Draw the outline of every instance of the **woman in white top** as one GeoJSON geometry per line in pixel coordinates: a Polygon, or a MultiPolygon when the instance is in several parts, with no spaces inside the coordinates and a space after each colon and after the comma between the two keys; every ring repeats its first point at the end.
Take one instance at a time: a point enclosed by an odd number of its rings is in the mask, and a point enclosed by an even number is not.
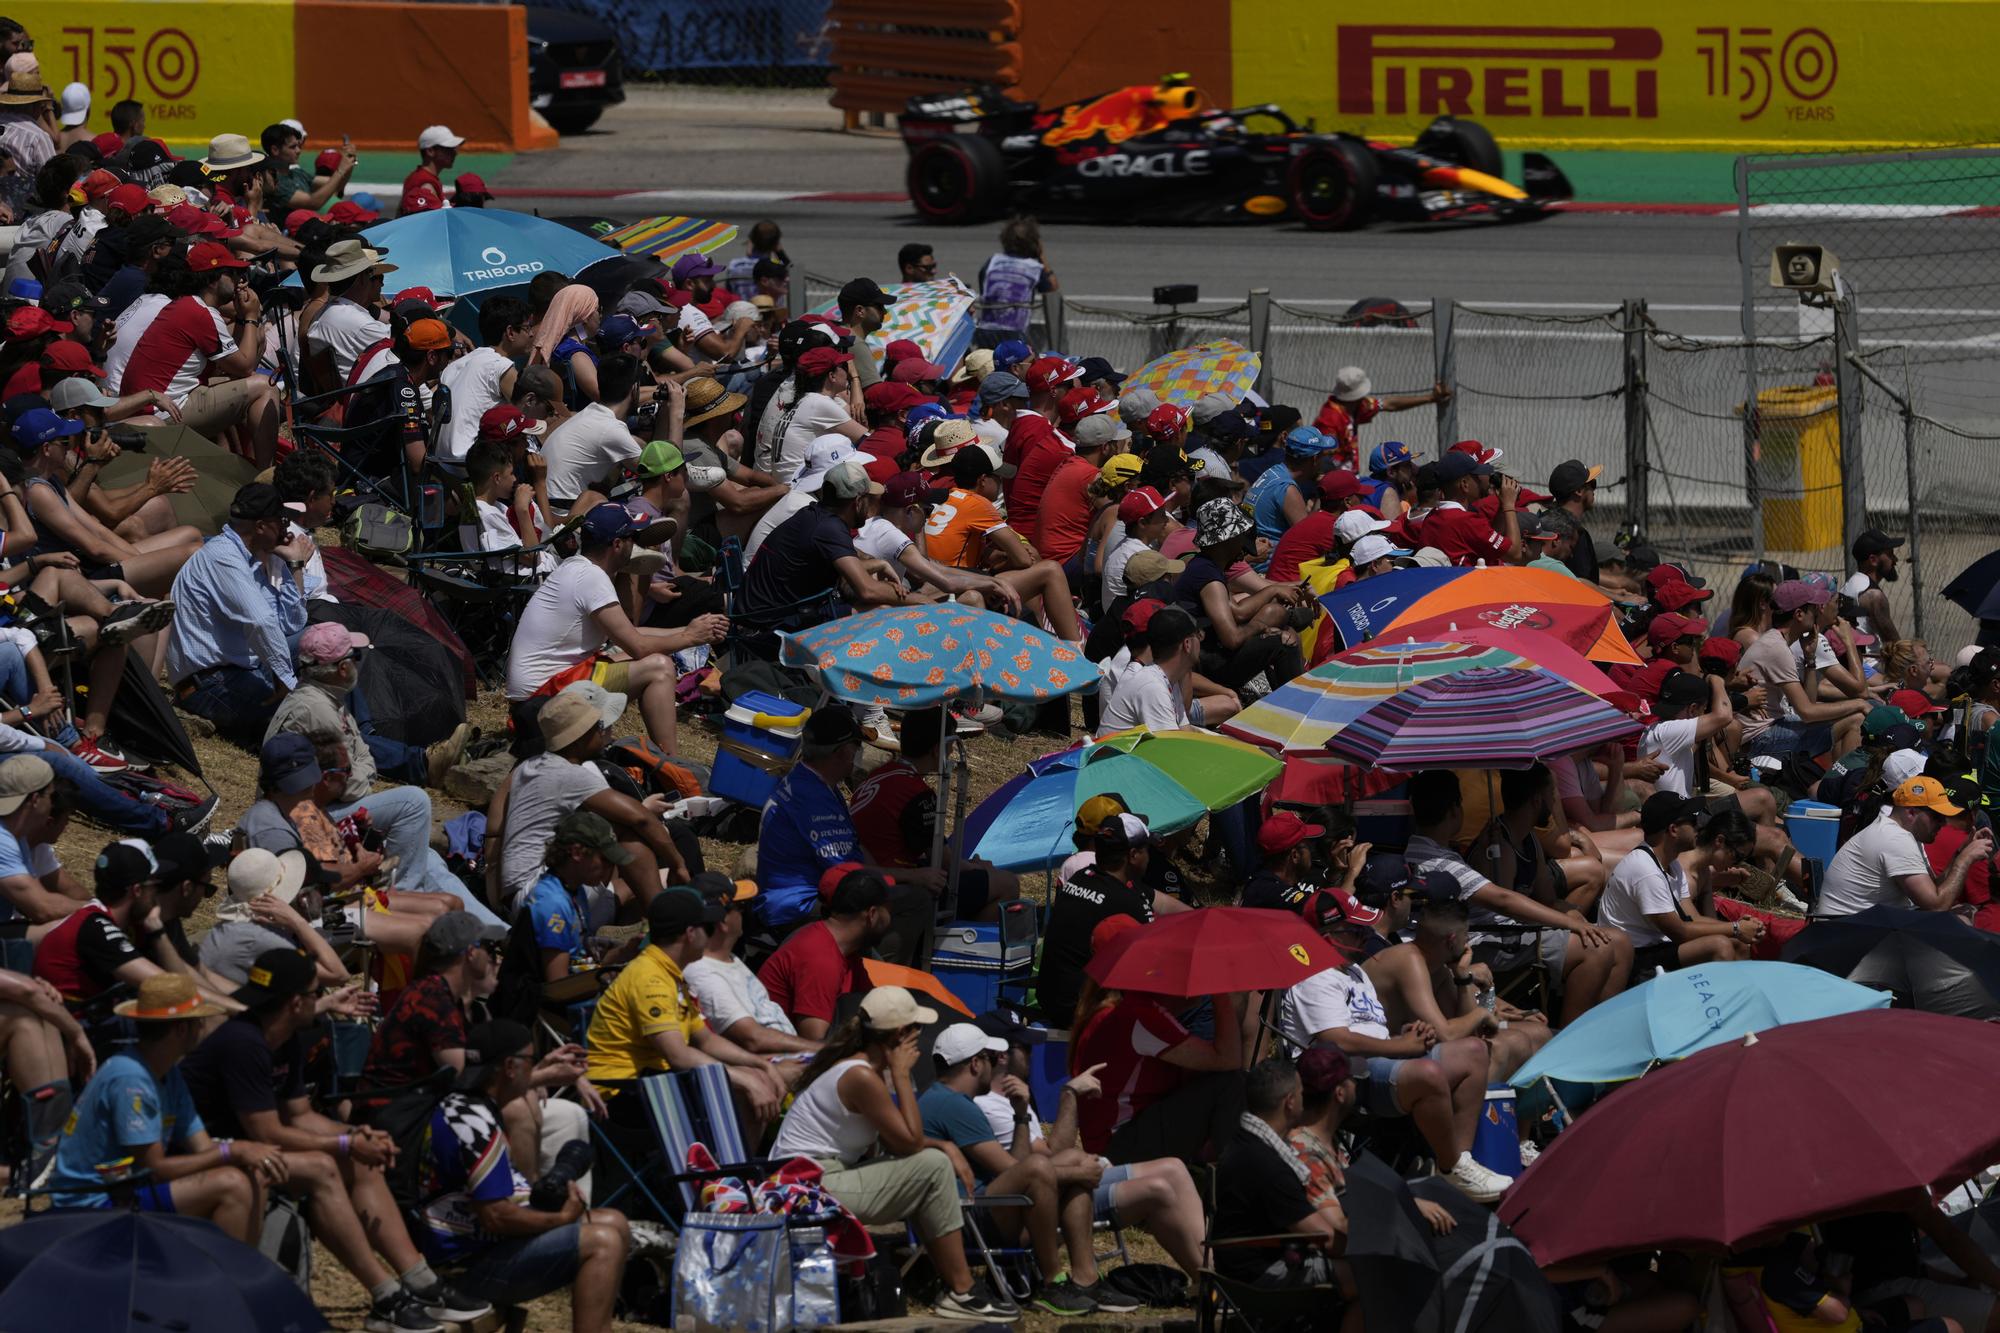
{"type": "Polygon", "coordinates": [[[962,1182],[969,1195],[976,1186],[969,1165],[956,1148],[928,1148],[910,1069],[920,1057],[919,1028],[937,1021],[937,1012],[918,1005],[906,989],[890,986],[872,988],[862,1001],[859,1014],[843,1023],[829,1038],[802,1079],[771,1151],[776,1160],[805,1155],[823,1166],[822,1186],[865,1224],[909,1222],[915,1228],[947,1289],[933,1311],[941,1318],[979,1321],[1017,1318],[1020,1310],[971,1277],[960,1232],[963,1220],[957,1186],[962,1182]]]}

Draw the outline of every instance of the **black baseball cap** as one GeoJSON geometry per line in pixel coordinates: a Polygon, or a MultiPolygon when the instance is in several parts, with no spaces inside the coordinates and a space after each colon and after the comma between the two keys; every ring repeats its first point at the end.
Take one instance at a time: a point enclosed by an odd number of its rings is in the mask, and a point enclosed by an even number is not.
{"type": "Polygon", "coordinates": [[[317,976],[316,964],[305,954],[296,948],[274,948],[258,954],[246,975],[246,983],[231,994],[231,998],[240,1003],[253,1006],[272,999],[289,1000],[316,988],[317,976]]]}
{"type": "Polygon", "coordinates": [[[673,938],[689,928],[697,925],[711,929],[722,921],[726,914],[726,907],[688,886],[674,886],[658,893],[647,908],[647,919],[650,932],[658,938],[673,938]]]}
{"type": "Polygon", "coordinates": [[[830,705],[814,712],[807,720],[802,729],[804,743],[819,746],[828,746],[860,742],[864,739],[858,724],[851,710],[841,705],[830,705]]]}
{"type": "Polygon", "coordinates": [[[1593,468],[1578,460],[1571,459],[1558,464],[1550,474],[1548,488],[1554,498],[1560,500],[1581,491],[1596,481],[1601,473],[1601,467],[1593,468]]]}
{"type": "Polygon", "coordinates": [[[1892,551],[1905,544],[1905,539],[1892,537],[1880,530],[1871,528],[1864,531],[1856,537],[1852,545],[1852,554],[1858,560],[1868,556],[1892,551]]]}
{"type": "Polygon", "coordinates": [[[1659,688],[1658,697],[1663,712],[1675,713],[1691,704],[1707,701],[1711,696],[1711,688],[1705,675],[1684,671],[1675,671],[1665,678],[1659,688]]]}
{"type": "Polygon", "coordinates": [[[1685,822],[1699,824],[1706,807],[1704,801],[1665,791],[1655,791],[1643,804],[1640,811],[1640,823],[1643,835],[1649,839],[1675,824],[1685,822]]]}
{"type": "Polygon", "coordinates": [[[1452,452],[1447,454],[1435,464],[1437,478],[1441,485],[1469,476],[1491,476],[1495,470],[1491,464],[1482,464],[1469,453],[1452,452]]]}
{"type": "Polygon", "coordinates": [[[195,835],[184,832],[172,832],[153,839],[152,847],[158,866],[158,876],[162,883],[170,884],[202,878],[225,864],[229,858],[229,847],[225,842],[211,845],[195,835]]]}
{"type": "Polygon", "coordinates": [[[1378,907],[1385,905],[1395,892],[1409,888],[1413,879],[1403,854],[1390,852],[1372,853],[1357,878],[1353,890],[1355,898],[1368,905],[1378,907]]]}
{"type": "Polygon", "coordinates": [[[840,290],[838,304],[841,309],[850,310],[861,305],[882,306],[893,304],[896,298],[882,289],[872,278],[857,278],[846,283],[840,290]]]}
{"type": "Polygon", "coordinates": [[[96,313],[108,308],[109,302],[94,293],[81,281],[70,277],[49,285],[40,302],[42,308],[58,319],[65,319],[71,314],[79,310],[96,313]]]}
{"type": "Polygon", "coordinates": [[[288,517],[288,512],[277,488],[267,483],[253,482],[245,485],[236,492],[229,509],[229,516],[232,520],[253,521],[288,517]]]}
{"type": "Polygon", "coordinates": [[[494,1069],[508,1058],[517,1055],[526,1047],[532,1053],[534,1034],[525,1025],[509,1020],[492,1020],[475,1026],[467,1033],[464,1044],[465,1064],[455,1084],[461,1090],[473,1089],[483,1083],[494,1069]]]}
{"type": "Polygon", "coordinates": [[[1115,386],[1123,383],[1127,377],[1115,371],[1110,362],[1103,357],[1085,357],[1078,363],[1081,370],[1081,381],[1086,384],[1099,381],[1107,382],[1115,386]]]}
{"type": "Polygon", "coordinates": [[[108,892],[116,896],[130,890],[133,886],[160,878],[160,868],[151,850],[145,843],[135,840],[119,840],[106,845],[95,860],[94,883],[101,895],[108,892]]]}
{"type": "Polygon", "coordinates": [[[1048,1036],[1046,1030],[1029,1027],[1019,1022],[1006,1011],[995,1009],[979,1014],[974,1020],[975,1025],[989,1036],[1008,1042],[1010,1046],[1032,1046],[1044,1043],[1048,1036]]]}

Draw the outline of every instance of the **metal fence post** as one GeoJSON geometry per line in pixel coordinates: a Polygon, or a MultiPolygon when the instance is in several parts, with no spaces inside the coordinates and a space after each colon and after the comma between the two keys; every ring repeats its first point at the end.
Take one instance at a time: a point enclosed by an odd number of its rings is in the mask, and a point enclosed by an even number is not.
{"type": "Polygon", "coordinates": [[[1857,310],[1853,290],[1843,285],[1832,301],[1835,323],[1835,374],[1840,432],[1840,463],[1842,486],[1842,553],[1844,576],[1855,573],[1852,552],[1853,542],[1867,526],[1866,462],[1863,423],[1866,384],[1852,358],[1858,356],[1857,310]]]}
{"type": "Polygon", "coordinates": [[[1758,415],[1757,333],[1754,303],[1754,258],[1750,252],[1751,241],[1749,176],[1750,164],[1748,156],[1739,156],[1735,163],[1735,181],[1739,206],[1737,236],[1742,287],[1740,317],[1744,357],[1743,450],[1746,494],[1754,559],[1761,563],[1765,557],[1765,536],[1758,459],[1760,425],[1758,415]]]}
{"type": "Polygon", "coordinates": [[[1454,323],[1455,303],[1450,298],[1433,297],[1431,310],[1433,327],[1434,381],[1444,383],[1453,393],[1436,406],[1437,454],[1441,458],[1458,439],[1455,366],[1454,323]]]}
{"type": "Polygon", "coordinates": [[[1248,292],[1247,333],[1250,350],[1259,357],[1259,371],[1254,387],[1259,396],[1269,401],[1271,397],[1270,385],[1273,374],[1270,351],[1271,298],[1269,288],[1253,288],[1248,292]]]}
{"type": "Polygon", "coordinates": [[[1626,522],[1629,529],[1649,532],[1649,443],[1648,439],[1646,307],[1644,299],[1621,302],[1623,345],[1623,386],[1625,441],[1626,522]]]}
{"type": "Polygon", "coordinates": [[[1067,350],[1066,329],[1066,311],[1063,293],[1059,290],[1052,290],[1044,294],[1044,317],[1047,331],[1046,342],[1050,348],[1067,350]]]}
{"type": "Polygon", "coordinates": [[[1923,571],[1924,567],[1921,557],[1921,514],[1919,502],[1916,455],[1917,425],[1914,408],[1908,397],[1909,387],[1906,371],[1904,387],[1905,397],[1901,405],[1904,440],[1907,515],[1908,567],[1913,609],[1914,636],[1924,638],[1926,620],[1923,571]]]}
{"type": "Polygon", "coordinates": [[[789,273],[787,289],[788,312],[791,318],[796,319],[810,310],[808,282],[805,272],[801,267],[794,266],[789,273]]]}

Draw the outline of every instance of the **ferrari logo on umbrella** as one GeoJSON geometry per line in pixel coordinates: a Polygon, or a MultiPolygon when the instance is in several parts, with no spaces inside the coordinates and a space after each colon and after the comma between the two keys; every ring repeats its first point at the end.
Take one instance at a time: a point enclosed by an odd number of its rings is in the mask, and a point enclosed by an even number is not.
{"type": "Polygon", "coordinates": [[[1295,943],[1290,946],[1289,951],[1290,956],[1302,966],[1311,966],[1311,959],[1307,949],[1301,944],[1295,943]]]}

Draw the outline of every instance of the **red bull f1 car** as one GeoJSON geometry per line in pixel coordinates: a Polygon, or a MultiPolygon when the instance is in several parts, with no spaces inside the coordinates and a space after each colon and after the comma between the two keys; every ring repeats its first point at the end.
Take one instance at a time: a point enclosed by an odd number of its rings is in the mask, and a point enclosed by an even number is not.
{"type": "Polygon", "coordinates": [[[910,154],[906,181],[914,207],[927,221],[970,224],[1021,210],[1059,219],[1190,224],[1293,221],[1314,229],[1351,229],[1371,222],[1531,218],[1543,215],[1549,203],[1573,197],[1567,177],[1543,154],[1524,153],[1522,187],[1502,179],[1502,156],[1490,134],[1476,122],[1440,116],[1408,147],[1300,126],[1274,104],[1224,109],[1208,107],[1199,91],[1173,75],[1159,85],[1137,85],[1051,109],[1012,99],[993,88],[911,98],[900,127],[910,154]]]}

